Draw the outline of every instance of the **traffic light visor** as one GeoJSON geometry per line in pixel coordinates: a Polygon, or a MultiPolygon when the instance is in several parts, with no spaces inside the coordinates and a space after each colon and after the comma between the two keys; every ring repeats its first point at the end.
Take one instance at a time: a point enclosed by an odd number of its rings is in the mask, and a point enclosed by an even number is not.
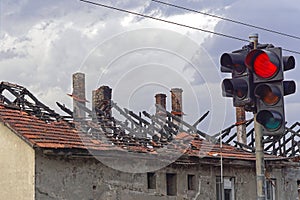
{"type": "Polygon", "coordinates": [[[222,96],[227,97],[233,97],[234,90],[233,88],[232,79],[224,79],[222,82],[222,96]]]}
{"type": "Polygon", "coordinates": [[[233,97],[235,96],[240,99],[244,99],[247,95],[248,91],[248,85],[246,81],[242,79],[224,79],[222,83],[222,93],[224,97],[233,97]]]}
{"type": "Polygon", "coordinates": [[[295,68],[295,58],[292,56],[283,56],[283,59],[284,71],[287,71],[295,68]]]}
{"type": "Polygon", "coordinates": [[[280,61],[277,55],[274,53],[270,51],[256,50],[252,50],[247,56],[245,62],[246,66],[249,68],[258,76],[265,79],[269,79],[273,77],[278,73],[280,66],[280,61]]]}
{"type": "Polygon", "coordinates": [[[220,60],[221,66],[221,72],[234,72],[234,71],[240,74],[244,73],[246,69],[246,65],[245,67],[244,62],[245,55],[241,53],[223,53],[220,60]]]}
{"type": "Polygon", "coordinates": [[[269,131],[275,131],[279,129],[282,126],[283,122],[283,117],[278,112],[274,111],[263,110],[259,112],[256,117],[258,123],[259,123],[265,128],[269,131]]]}
{"type": "Polygon", "coordinates": [[[296,92],[296,85],[294,81],[283,81],[284,96],[287,95],[288,95],[292,94],[296,92]]]}

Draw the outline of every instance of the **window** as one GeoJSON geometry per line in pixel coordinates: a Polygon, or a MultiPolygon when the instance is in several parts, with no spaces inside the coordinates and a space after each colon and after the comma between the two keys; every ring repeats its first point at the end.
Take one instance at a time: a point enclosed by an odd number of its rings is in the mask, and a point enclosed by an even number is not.
{"type": "Polygon", "coordinates": [[[188,174],[190,175],[187,176],[187,180],[188,190],[195,190],[196,188],[195,189],[196,185],[196,179],[195,175],[188,174]]]}
{"type": "Polygon", "coordinates": [[[167,191],[167,195],[172,196],[176,196],[177,194],[177,179],[176,174],[167,173],[166,176],[166,181],[167,191]]]}
{"type": "Polygon", "coordinates": [[[266,182],[266,200],[275,200],[276,198],[275,199],[276,189],[275,191],[276,187],[275,189],[276,184],[276,180],[274,179],[267,179],[266,182]]]}
{"type": "Polygon", "coordinates": [[[148,189],[156,189],[156,177],[155,173],[153,173],[149,172],[148,174],[147,172],[147,177],[148,189]]]}
{"type": "Polygon", "coordinates": [[[217,200],[233,200],[235,199],[234,194],[234,177],[224,177],[222,181],[221,178],[222,177],[217,177],[216,180],[216,194],[217,200]]]}

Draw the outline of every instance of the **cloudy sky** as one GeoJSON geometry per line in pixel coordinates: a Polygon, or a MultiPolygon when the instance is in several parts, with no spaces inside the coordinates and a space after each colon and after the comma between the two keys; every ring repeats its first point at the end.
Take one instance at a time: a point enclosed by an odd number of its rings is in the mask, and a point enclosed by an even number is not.
{"type": "MultiPolygon", "coordinates": [[[[150,112],[154,112],[154,94],[163,92],[168,95],[167,108],[171,108],[169,89],[176,87],[183,88],[183,107],[186,120],[192,123],[209,109],[210,115],[198,128],[213,134],[235,122],[235,114],[231,99],[226,100],[221,95],[220,83],[224,75],[219,72],[219,59],[222,53],[238,49],[243,46],[244,42],[199,31],[136,16],[81,2],[77,0],[17,0],[13,1],[2,0],[0,6],[0,79],[25,86],[44,103],[57,110],[54,102],[58,101],[72,107],[71,100],[66,94],[72,92],[71,83],[71,75],[76,72],[82,72],[86,74],[87,99],[91,100],[91,91],[102,85],[109,85],[113,90],[113,99],[122,107],[126,107],[136,112],[145,110],[150,112]]],[[[300,7],[297,0],[283,1],[262,0],[255,2],[248,0],[188,0],[184,1],[174,0],[162,0],[170,3],[212,14],[240,21],[293,35],[300,36],[300,7]]],[[[258,33],[260,43],[272,43],[276,46],[281,46],[286,49],[300,51],[300,40],[282,36],[203,15],[171,7],[147,0],[103,0],[94,0],[96,2],[195,27],[247,39],[250,33],[258,33]]],[[[289,124],[299,120],[298,116],[300,101],[299,93],[285,97],[286,105],[286,116],[289,124]]],[[[296,66],[294,70],[285,73],[285,78],[299,81],[300,68],[296,66]]],[[[296,62],[300,60],[300,55],[284,52],[284,55],[292,55],[296,58],[296,62]]],[[[248,114],[246,118],[251,118],[253,114],[248,114]]]]}

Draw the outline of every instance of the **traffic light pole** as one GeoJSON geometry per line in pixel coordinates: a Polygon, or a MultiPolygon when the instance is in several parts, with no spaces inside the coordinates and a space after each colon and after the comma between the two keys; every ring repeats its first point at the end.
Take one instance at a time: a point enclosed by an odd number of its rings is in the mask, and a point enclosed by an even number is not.
{"type": "Polygon", "coordinates": [[[262,127],[256,120],[256,114],[254,114],[254,121],[255,139],[255,143],[256,163],[256,169],[257,189],[257,200],[265,200],[265,175],[264,152],[262,140],[262,127]]]}
{"type": "MultiPolygon", "coordinates": [[[[265,172],[264,153],[263,142],[262,144],[263,137],[262,126],[258,123],[256,118],[257,114],[255,112],[254,115],[254,122],[255,140],[255,144],[256,164],[256,172],[257,192],[257,200],[265,200],[265,172]]],[[[258,34],[254,34],[249,36],[250,42],[253,42],[255,50],[257,48],[258,38],[258,34]]]]}
{"type": "Polygon", "coordinates": [[[282,136],[285,132],[284,96],[295,93],[296,89],[295,81],[284,80],[284,72],[295,68],[295,58],[292,56],[283,56],[282,47],[276,47],[271,44],[258,44],[258,34],[251,34],[249,37],[250,44],[232,52],[228,53],[223,53],[220,59],[221,66],[220,71],[226,73],[231,73],[231,78],[225,78],[222,82],[222,97],[233,97],[233,106],[236,107],[236,120],[238,142],[243,143],[244,139],[246,141],[244,134],[245,130],[245,110],[253,112],[254,116],[255,146],[256,166],[257,200],[265,200],[267,195],[265,173],[265,164],[263,138],[264,136],[275,137],[282,136]]]}

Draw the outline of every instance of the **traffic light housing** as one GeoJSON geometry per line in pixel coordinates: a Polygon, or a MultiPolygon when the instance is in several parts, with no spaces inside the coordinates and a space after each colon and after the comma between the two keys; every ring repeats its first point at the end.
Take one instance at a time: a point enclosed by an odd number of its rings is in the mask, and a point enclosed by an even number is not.
{"type": "Polygon", "coordinates": [[[252,89],[252,77],[249,70],[246,66],[244,61],[249,51],[248,49],[243,49],[228,53],[224,53],[221,57],[220,61],[221,65],[221,72],[229,73],[233,74],[231,79],[224,79],[222,83],[222,95],[225,97],[233,97],[233,106],[238,107],[244,106],[252,103],[253,102],[252,98],[253,94],[252,89]]]}
{"type": "Polygon", "coordinates": [[[254,90],[254,94],[256,101],[256,121],[262,125],[263,135],[274,136],[280,135],[284,134],[285,130],[284,95],[295,94],[296,86],[294,81],[283,81],[283,72],[295,68],[295,59],[291,56],[282,56],[282,49],[277,47],[272,48],[259,49],[255,49],[249,52],[245,60],[245,64],[252,72],[253,76],[254,90]]]}

